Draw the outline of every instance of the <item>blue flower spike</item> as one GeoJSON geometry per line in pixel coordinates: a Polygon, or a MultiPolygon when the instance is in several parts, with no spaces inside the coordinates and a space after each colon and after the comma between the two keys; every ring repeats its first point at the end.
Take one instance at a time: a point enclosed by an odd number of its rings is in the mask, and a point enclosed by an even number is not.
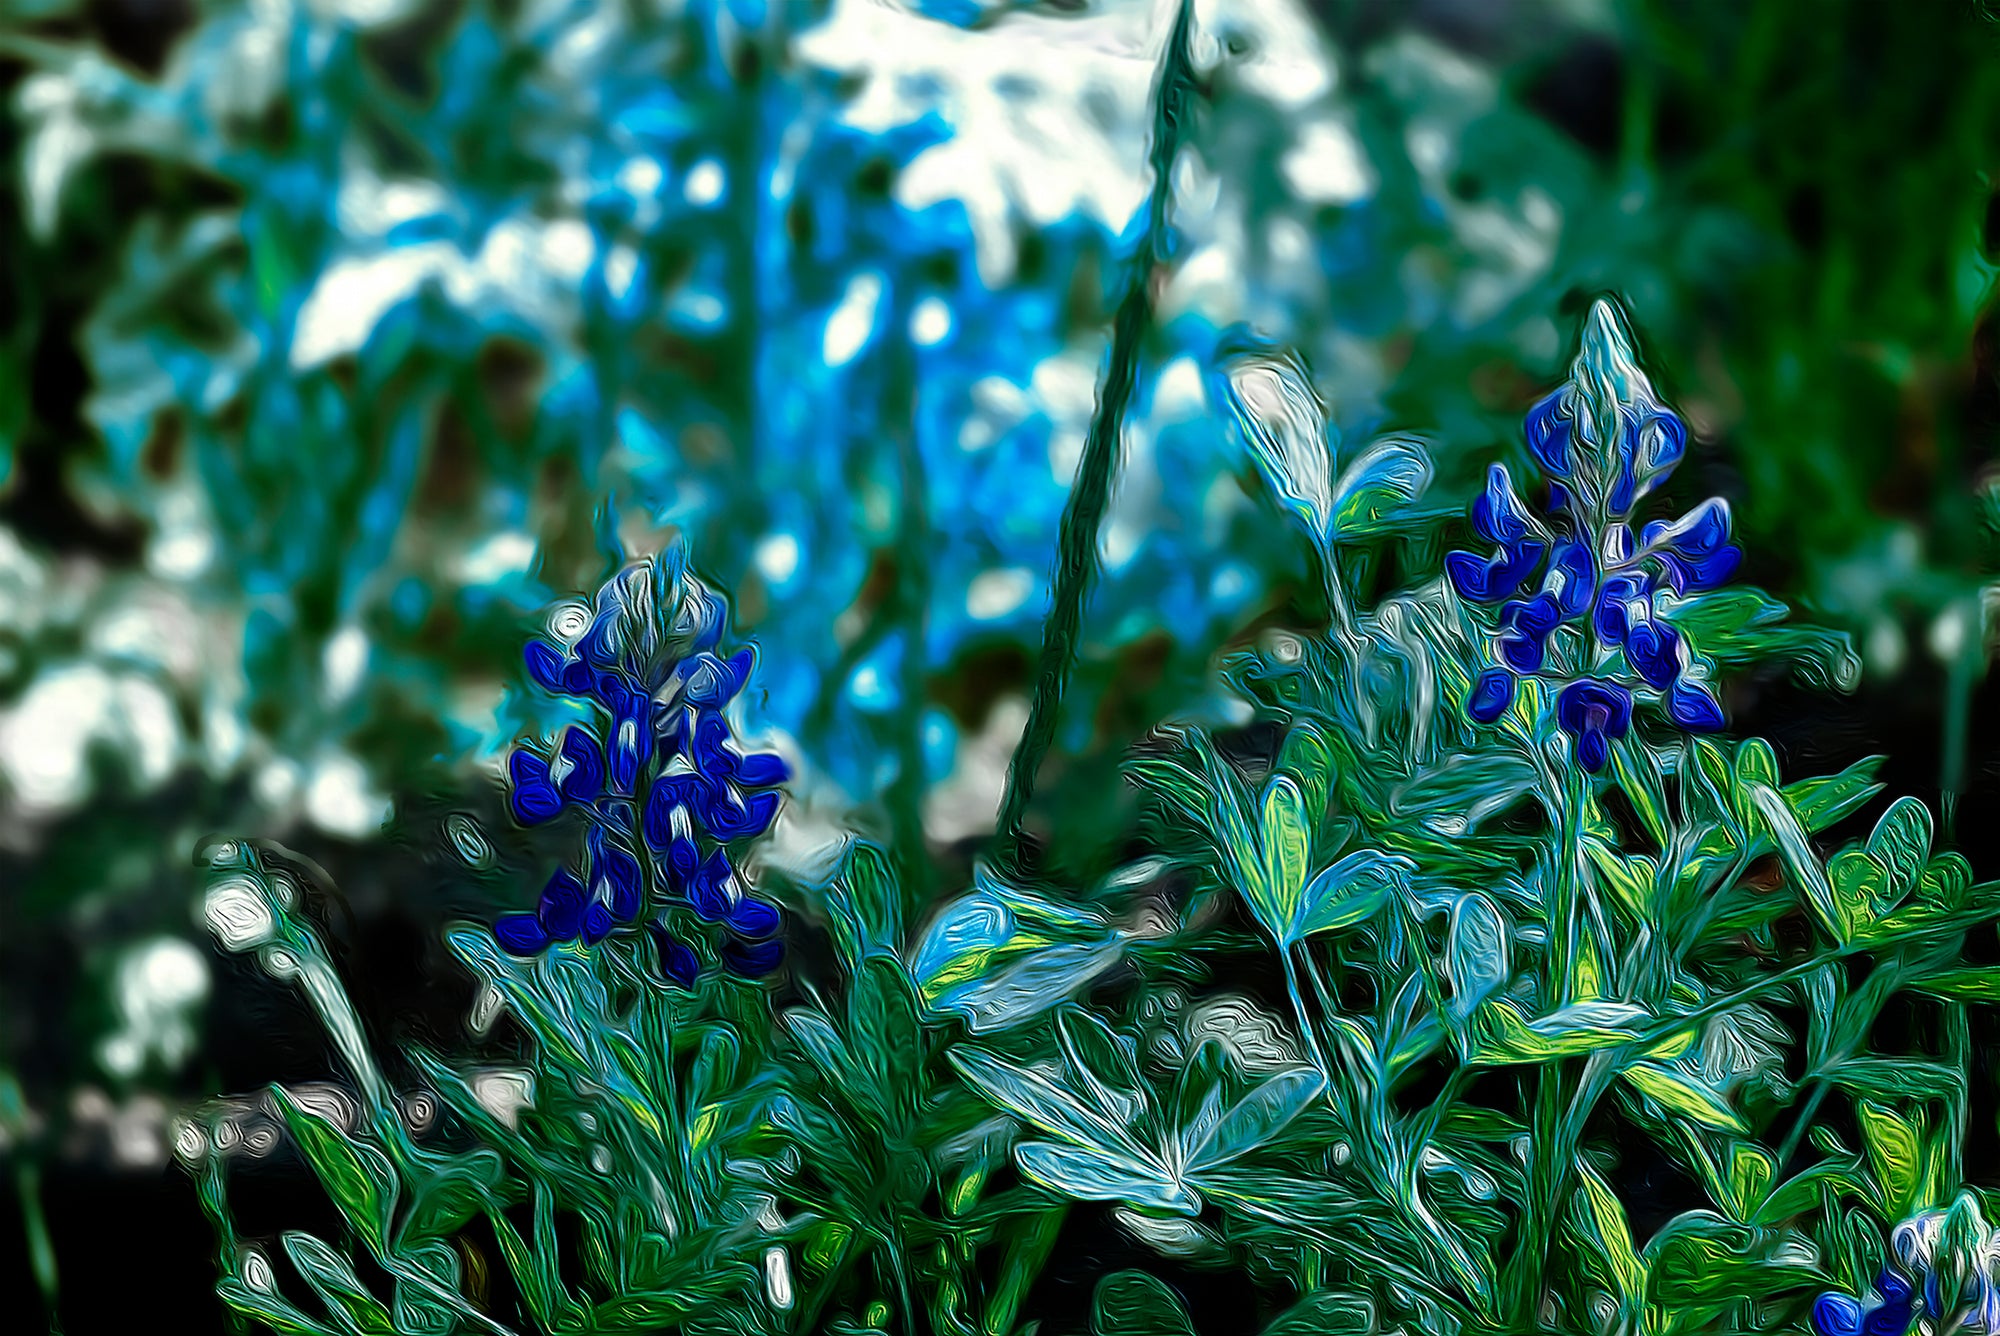
{"type": "Polygon", "coordinates": [[[1731,542],[1728,503],[1713,498],[1677,520],[1645,523],[1635,540],[1631,508],[1660,484],[1685,455],[1688,431],[1680,418],[1660,401],[1636,359],[1632,341],[1616,306],[1599,300],[1588,315],[1569,381],[1531,407],[1523,424],[1529,453],[1548,479],[1550,502],[1544,518],[1523,504],[1504,466],[1495,463],[1471,509],[1471,526],[1492,550],[1451,552],[1444,563],[1448,581],[1461,598],[1472,604],[1499,605],[1492,624],[1495,666],[1480,674],[1464,708],[1475,723],[1494,724],[1513,702],[1513,679],[1541,676],[1556,687],[1558,724],[1573,741],[1578,764],[1594,773],[1608,761],[1610,744],[1628,732],[1635,702],[1659,708],[1674,726],[1694,733],[1723,727],[1722,706],[1707,682],[1710,667],[1671,621],[1673,603],[1655,604],[1663,589],[1676,599],[1722,586],[1740,565],[1742,551],[1731,542]]]}
{"type": "Polygon", "coordinates": [[[1912,1331],[2000,1336],[2000,1234],[1986,1225],[1974,1195],[1963,1191],[1950,1208],[1928,1210],[1898,1224],[1891,1233],[1891,1264],[1877,1276],[1873,1295],[1864,1298],[1836,1291],[1820,1295],[1812,1311],[1812,1327],[1819,1336],[1908,1336],[1912,1331]]]}
{"type": "Polygon", "coordinates": [[[756,661],[753,649],[723,650],[727,606],[688,570],[682,552],[675,550],[625,567],[602,587],[589,605],[565,604],[551,620],[549,635],[531,639],[522,652],[526,675],[538,688],[581,704],[592,718],[566,728],[553,747],[518,745],[507,761],[510,808],[523,825],[545,824],[570,807],[587,816],[579,872],[561,868],[548,879],[534,913],[505,915],[494,924],[495,939],[512,954],[531,956],[557,943],[592,944],[640,929],[652,938],[659,976],[678,987],[691,987],[702,970],[699,947],[669,931],[666,920],[683,911],[718,935],[711,947],[727,968],[746,977],[768,974],[783,961],[777,907],[748,894],[729,851],[766,833],[777,816],[790,767],[779,756],[740,749],[725,710],[746,686],[756,661]]]}

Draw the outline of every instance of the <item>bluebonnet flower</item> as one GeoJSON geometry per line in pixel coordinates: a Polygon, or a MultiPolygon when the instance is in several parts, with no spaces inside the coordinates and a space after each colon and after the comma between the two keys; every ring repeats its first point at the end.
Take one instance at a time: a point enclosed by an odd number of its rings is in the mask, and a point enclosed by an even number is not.
{"type": "Polygon", "coordinates": [[[1967,1332],[2000,1336],[2000,1233],[1987,1228],[1974,1196],[1967,1192],[1949,1208],[1925,1211],[1897,1225],[1891,1234],[1892,1263],[1877,1276],[1874,1296],[1869,1300],[1835,1290],[1821,1295],[1812,1309],[1812,1325],[1818,1336],[1908,1336],[1912,1331],[1933,1334],[1967,1332]]]}
{"type": "Polygon", "coordinates": [[[1478,676],[1466,705],[1471,719],[1490,724],[1510,707],[1518,678],[1536,676],[1562,683],[1557,698],[1557,723],[1574,741],[1578,763],[1595,772],[1608,761],[1610,744],[1628,732],[1636,692],[1656,700],[1676,726],[1695,732],[1722,727],[1722,709],[1684,636],[1663,615],[1654,598],[1663,590],[1681,598],[1725,584],[1740,562],[1726,502],[1712,498],[1677,521],[1647,523],[1634,538],[1630,511],[1685,454],[1687,434],[1682,420],[1658,400],[1635,358],[1616,309],[1601,300],[1590,313],[1570,380],[1530,409],[1523,428],[1531,453],[1551,481],[1546,519],[1520,498],[1504,465],[1494,464],[1470,514],[1475,532],[1491,546],[1486,555],[1460,550],[1446,555],[1445,574],[1460,596],[1476,604],[1497,605],[1494,653],[1500,664],[1478,676]]]}
{"type": "Polygon", "coordinates": [[[782,960],[778,910],[747,891],[728,850],[767,831],[776,815],[788,769],[780,757],[738,750],[724,710],[748,681],[755,659],[749,647],[725,655],[719,648],[726,614],[723,603],[687,570],[680,551],[629,565],[599,590],[593,609],[568,607],[553,621],[551,638],[530,639],[523,653],[528,676],[542,689],[588,705],[594,722],[566,727],[552,747],[518,746],[508,757],[511,810],[523,824],[539,824],[573,808],[586,818],[579,866],[558,868],[547,881],[534,912],[505,915],[493,927],[500,945],[518,954],[532,954],[558,942],[592,943],[641,925],[653,940],[661,977],[687,987],[700,971],[700,955],[670,932],[666,916],[682,910],[724,931],[718,952],[725,966],[746,976],[768,973],[782,960]]]}

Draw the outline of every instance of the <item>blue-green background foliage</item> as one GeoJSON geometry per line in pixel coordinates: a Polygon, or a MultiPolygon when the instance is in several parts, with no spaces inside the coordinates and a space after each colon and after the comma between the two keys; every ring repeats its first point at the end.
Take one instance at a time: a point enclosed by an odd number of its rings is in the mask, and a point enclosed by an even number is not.
{"type": "MultiPolygon", "coordinates": [[[[247,1042],[213,958],[144,985],[146,952],[186,936],[192,840],[211,829],[287,837],[342,871],[356,920],[431,941],[445,910],[522,904],[543,863],[496,815],[498,750],[542,708],[518,693],[520,643],[544,605],[680,532],[761,650],[750,720],[798,762],[794,819],[884,833],[921,828],[952,875],[959,843],[986,830],[1049,597],[1053,555],[1145,178],[1148,7],[511,2],[15,0],[0,28],[0,282],[0,814],[1,1054],[0,1122],[24,1163],[75,1145],[104,1160],[112,1110],[234,1079],[247,1042]]],[[[1204,700],[1205,665],[1264,621],[1324,621],[1313,553],[1281,522],[1206,385],[1217,337],[1240,321],[1303,351],[1346,442],[1394,429],[1431,437],[1437,484],[1366,562],[1384,590],[1433,566],[1495,456],[1520,463],[1519,414],[1560,375],[1585,298],[1621,293],[1695,439],[1673,502],[1729,497],[1755,579],[1857,637],[1862,693],[1796,747],[1845,761],[1893,734],[1909,791],[1977,792],[1995,403],[1991,339],[2000,71],[1995,33],[1971,5],[1264,3],[1203,10],[1202,97],[1175,192],[1176,254],[1149,334],[1076,677],[1034,818],[1054,863],[1080,880],[1105,875],[1130,830],[1116,767],[1136,734],[1204,700]]],[[[1736,717],[1754,720],[1787,688],[1768,673],[1733,687],[1736,717]]],[[[388,991],[383,1026],[421,1026],[388,991]]]]}

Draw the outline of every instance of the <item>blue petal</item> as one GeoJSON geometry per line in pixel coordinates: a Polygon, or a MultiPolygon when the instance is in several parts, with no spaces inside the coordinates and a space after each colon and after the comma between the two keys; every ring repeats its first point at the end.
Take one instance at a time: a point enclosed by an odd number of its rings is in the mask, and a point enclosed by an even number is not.
{"type": "Polygon", "coordinates": [[[1688,430],[1682,419],[1670,410],[1659,409],[1621,415],[1624,427],[1620,445],[1620,474],[1610,502],[1613,513],[1625,514],[1637,498],[1644,496],[1663,480],[1684,457],[1688,430]]]}
{"type": "Polygon", "coordinates": [[[718,922],[724,917],[730,907],[725,888],[733,872],[725,855],[718,850],[687,880],[686,893],[690,904],[697,915],[707,922],[718,922]]]}
{"type": "Polygon", "coordinates": [[[1485,671],[1475,683],[1467,705],[1467,711],[1471,718],[1481,723],[1492,723],[1511,705],[1515,687],[1515,676],[1506,669],[1496,668],[1485,671]]]}
{"type": "Polygon", "coordinates": [[[727,942],[720,948],[724,963],[735,973],[744,977],[759,977],[772,973],[782,962],[785,953],[782,941],[773,939],[759,942],[727,942]]]}
{"type": "Polygon", "coordinates": [[[582,938],[585,943],[593,945],[603,940],[616,926],[616,920],[610,909],[602,903],[593,903],[585,911],[582,928],[582,938]]]}
{"type": "Polygon", "coordinates": [[[546,690],[558,694],[564,694],[568,689],[565,673],[565,659],[557,650],[541,639],[530,639],[525,645],[523,653],[524,661],[531,679],[546,690]]]}
{"type": "Polygon", "coordinates": [[[1546,549],[1541,542],[1529,540],[1515,548],[1500,550],[1485,560],[1466,552],[1447,553],[1445,564],[1447,576],[1461,595],[1475,602],[1491,603],[1513,596],[1533,573],[1546,549]]]}
{"type": "Polygon", "coordinates": [[[1578,738],[1589,732],[1603,732],[1614,738],[1623,737],[1629,729],[1633,699],[1628,691],[1615,683],[1592,678],[1581,678],[1564,687],[1557,698],[1557,714],[1559,727],[1578,738]]]}
{"type": "Polygon", "coordinates": [[[548,776],[548,763],[537,754],[524,748],[517,748],[510,754],[508,764],[511,787],[509,798],[510,808],[518,822],[524,825],[540,824],[555,816],[561,807],[561,798],[548,776]]]}
{"type": "Polygon", "coordinates": [[[1620,573],[1608,577],[1600,588],[1592,617],[1593,627],[1600,642],[1607,647],[1618,647],[1624,643],[1635,621],[1650,615],[1651,606],[1644,577],[1635,573],[1620,573]]]}
{"type": "Polygon", "coordinates": [[[1529,411],[1524,421],[1524,432],[1529,448],[1540,465],[1551,477],[1568,478],[1571,472],[1568,452],[1571,435],[1571,423],[1567,414],[1562,411],[1563,390],[1559,389],[1538,402],[1529,411]]]}
{"type": "Polygon", "coordinates": [[[604,755],[599,741],[584,728],[574,725],[564,730],[559,753],[572,764],[557,786],[565,800],[580,803],[591,803],[603,792],[605,773],[604,755]]]}
{"type": "Polygon", "coordinates": [[[1604,732],[1597,729],[1587,729],[1576,738],[1576,754],[1578,762],[1586,772],[1595,773],[1601,771],[1608,760],[1609,752],[1609,743],[1604,732]]]}
{"type": "Polygon", "coordinates": [[[1667,695],[1668,714],[1675,724],[1688,731],[1713,731],[1721,729],[1725,722],[1720,704],[1707,688],[1683,681],[1677,681],[1667,695]]]}
{"type": "Polygon", "coordinates": [[[496,942],[509,953],[522,956],[533,955],[547,947],[551,939],[535,915],[527,913],[516,913],[502,916],[494,923],[493,932],[496,942]]]}
{"type": "Polygon", "coordinates": [[[1860,1336],[1865,1310],[1858,1299],[1843,1292],[1825,1292],[1815,1301],[1811,1316],[1813,1327],[1818,1336],[1860,1336]]]}
{"type": "Polygon", "coordinates": [[[1486,490],[1474,500],[1471,513],[1474,530],[1488,541],[1502,548],[1514,548],[1529,538],[1533,527],[1525,507],[1512,487],[1510,478],[1504,466],[1495,464],[1490,465],[1486,490]]]}
{"type": "Polygon", "coordinates": [[[630,923],[639,916],[644,900],[642,870],[633,855],[616,845],[606,845],[598,857],[595,870],[600,880],[600,897],[618,923],[630,923]]]}
{"type": "Polygon", "coordinates": [[[1684,665],[1681,637],[1672,628],[1654,621],[1644,621],[1631,626],[1625,639],[1625,651],[1629,663],[1648,684],[1659,690],[1667,690],[1678,678],[1684,665]]]}
{"type": "Polygon", "coordinates": [[[1552,550],[1544,587],[1555,600],[1561,616],[1566,619],[1582,615],[1590,606],[1596,590],[1596,568],[1590,549],[1581,542],[1564,542],[1556,545],[1552,550]]]}
{"type": "Polygon", "coordinates": [[[726,703],[738,693],[746,682],[755,661],[755,650],[751,647],[745,647],[725,660],[711,654],[703,654],[696,659],[685,688],[688,701],[697,707],[714,708],[726,703]]]}
{"type": "Polygon", "coordinates": [[[774,754],[760,753],[744,756],[734,764],[735,779],[746,788],[766,788],[781,785],[789,778],[789,768],[781,757],[774,754]]]}
{"type": "Polygon", "coordinates": [[[647,925],[657,951],[659,972],[667,981],[685,989],[692,987],[698,975],[700,966],[699,957],[689,946],[672,938],[661,924],[654,922],[647,925]]]}
{"type": "Polygon", "coordinates": [[[556,941],[574,940],[580,932],[586,900],[585,888],[576,875],[565,867],[553,874],[541,893],[538,909],[538,918],[550,938],[556,941]]]}
{"type": "Polygon", "coordinates": [[[757,836],[767,830],[776,815],[781,799],[779,793],[766,791],[746,796],[732,788],[726,788],[711,805],[707,827],[717,841],[726,842],[757,836]]]}
{"type": "Polygon", "coordinates": [[[726,921],[731,930],[745,937],[752,938],[766,937],[776,931],[779,925],[779,913],[775,906],[753,897],[743,897],[731,906],[726,916],[726,921]]]}

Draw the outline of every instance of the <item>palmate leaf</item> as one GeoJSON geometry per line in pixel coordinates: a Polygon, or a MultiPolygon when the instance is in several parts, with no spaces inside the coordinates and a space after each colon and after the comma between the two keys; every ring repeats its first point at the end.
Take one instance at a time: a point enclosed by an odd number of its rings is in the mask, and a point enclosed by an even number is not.
{"type": "Polygon", "coordinates": [[[1408,858],[1371,849],[1351,852],[1314,876],[1305,888],[1280,944],[1286,945],[1320,933],[1341,930],[1362,923],[1381,910],[1393,895],[1404,892],[1417,865],[1408,858]]]}
{"type": "Polygon", "coordinates": [[[1079,1147],[1136,1157],[1143,1154],[1125,1129],[1039,1073],[1019,1068],[987,1052],[961,1046],[951,1050],[948,1058],[961,1075],[994,1104],[1037,1129],[1079,1147]]]}
{"type": "Polygon", "coordinates": [[[1252,1090],[1194,1138],[1184,1142],[1187,1168],[1191,1175],[1233,1161],[1270,1143],[1307,1109],[1325,1088],[1325,1080],[1317,1070],[1305,1068],[1279,1073],[1252,1090]]]}
{"type": "Polygon", "coordinates": [[[1822,928],[1837,942],[1848,941],[1860,923],[1851,907],[1841,904],[1816,853],[1811,849],[1805,829],[1782,793],[1766,784],[1753,783],[1748,786],[1748,798],[1763,819],[1787,871],[1822,928]]]}
{"type": "Polygon", "coordinates": [[[1923,1139],[1917,1127],[1885,1105],[1864,1098],[1854,1104],[1878,1194],[1875,1204],[1889,1219],[1903,1219],[1925,1204],[1923,1139]]]}
{"type": "Polygon", "coordinates": [[[1015,1148],[1015,1157],[1024,1175],[1055,1191],[1080,1200],[1115,1201],[1190,1216],[1199,1214],[1202,1200],[1158,1161],[1144,1152],[1123,1152],[1047,1142],[1023,1142],[1015,1148]]]}
{"type": "Polygon", "coordinates": [[[1056,1027],[1059,1041],[1073,1073],[1101,1113],[1115,1125],[1126,1128],[1137,1127],[1149,1109],[1149,1101],[1130,1041],[1112,1031],[1104,1021],[1082,1008],[1070,1007],[1059,1014],[1056,1027]]]}

